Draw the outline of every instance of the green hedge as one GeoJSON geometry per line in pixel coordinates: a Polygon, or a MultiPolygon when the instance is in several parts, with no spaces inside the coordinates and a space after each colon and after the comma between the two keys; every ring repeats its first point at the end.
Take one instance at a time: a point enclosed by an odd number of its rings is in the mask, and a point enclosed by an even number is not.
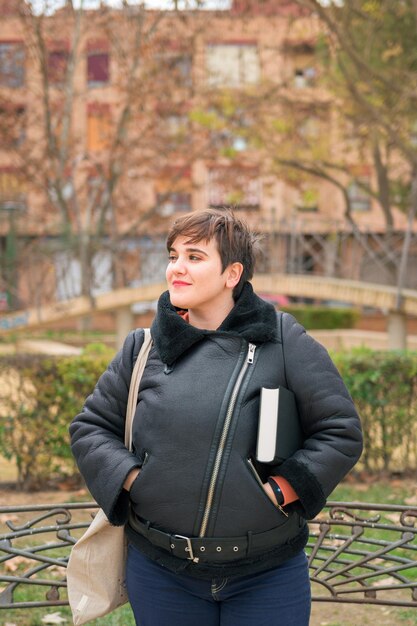
{"type": "MultiPolygon", "coordinates": [[[[55,479],[67,476],[78,476],[69,448],[68,424],[81,408],[87,395],[93,390],[96,381],[113,356],[114,352],[96,346],[94,350],[88,349],[79,357],[54,358],[37,355],[12,355],[0,357],[0,454],[17,462],[19,486],[26,489],[44,486],[55,479]]],[[[362,349],[349,352],[335,353],[333,357],[349,389],[362,417],[365,441],[365,450],[360,464],[368,471],[376,473],[382,470],[410,471],[417,467],[417,352],[378,352],[362,349]]]]}
{"type": "Polygon", "coordinates": [[[86,348],[80,357],[53,357],[31,354],[19,354],[0,357],[0,454],[7,458],[16,462],[18,473],[18,486],[23,489],[30,489],[43,487],[55,479],[76,475],[76,468],[69,447],[68,425],[73,417],[80,411],[86,397],[91,393],[98,378],[112,357],[114,352],[101,345],[91,345],[86,348]]]}
{"type": "Polygon", "coordinates": [[[293,305],[280,307],[281,310],[291,313],[297,320],[301,324],[308,330],[313,329],[336,329],[341,328],[345,329],[354,327],[359,317],[359,313],[356,309],[342,308],[332,308],[315,306],[293,305]]]}
{"type": "Polygon", "coordinates": [[[362,419],[365,446],[361,461],[366,470],[373,472],[394,470],[401,471],[409,471],[417,468],[417,352],[398,351],[386,352],[362,348],[347,352],[334,354],[333,357],[355,402],[362,419]]]}

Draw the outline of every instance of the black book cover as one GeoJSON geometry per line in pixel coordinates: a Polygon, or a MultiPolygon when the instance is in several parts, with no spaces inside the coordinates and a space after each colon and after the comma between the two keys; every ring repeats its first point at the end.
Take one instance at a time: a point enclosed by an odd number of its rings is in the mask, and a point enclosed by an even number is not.
{"type": "Polygon", "coordinates": [[[259,417],[257,441],[256,458],[260,463],[279,464],[301,447],[303,440],[299,417],[293,392],[281,386],[276,389],[261,388],[259,417]]]}

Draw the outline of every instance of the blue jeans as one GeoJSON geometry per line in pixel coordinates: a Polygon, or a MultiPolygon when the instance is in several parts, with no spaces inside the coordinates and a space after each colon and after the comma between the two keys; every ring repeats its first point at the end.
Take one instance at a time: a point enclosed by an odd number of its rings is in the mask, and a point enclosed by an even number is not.
{"type": "Polygon", "coordinates": [[[183,573],[176,574],[170,571],[144,556],[133,546],[129,546],[126,572],[128,596],[135,618],[137,626],[308,626],[310,613],[311,599],[309,576],[306,556],[303,552],[276,568],[261,573],[228,579],[199,580],[183,573]]]}

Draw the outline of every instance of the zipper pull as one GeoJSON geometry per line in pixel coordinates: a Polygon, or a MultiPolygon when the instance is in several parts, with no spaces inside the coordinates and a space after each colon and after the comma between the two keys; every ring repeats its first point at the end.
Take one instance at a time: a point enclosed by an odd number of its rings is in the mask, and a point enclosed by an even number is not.
{"type": "Polygon", "coordinates": [[[254,356],[256,348],[256,345],[251,343],[249,343],[249,347],[247,361],[250,364],[252,364],[254,360],[254,356]]]}
{"type": "Polygon", "coordinates": [[[282,506],[277,503],[276,502],[276,506],[281,513],[286,517],[288,518],[289,516],[289,514],[284,510],[282,506]]]}

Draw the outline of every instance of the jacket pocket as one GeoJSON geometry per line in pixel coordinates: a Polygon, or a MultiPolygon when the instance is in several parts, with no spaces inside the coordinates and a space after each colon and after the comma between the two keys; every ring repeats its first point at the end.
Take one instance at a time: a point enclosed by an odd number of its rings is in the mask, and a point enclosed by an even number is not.
{"type": "Polygon", "coordinates": [[[142,463],[140,467],[140,471],[138,475],[132,484],[130,491],[130,497],[133,502],[138,502],[139,495],[140,491],[140,483],[143,476],[144,469],[149,459],[149,453],[145,450],[142,457],[143,458],[142,463]]]}
{"type": "Polygon", "coordinates": [[[278,504],[274,504],[269,497],[265,491],[261,477],[259,475],[251,458],[247,458],[246,460],[249,468],[258,485],[262,492],[262,493],[270,505],[278,512],[285,517],[288,517],[288,515],[278,504]]]}

